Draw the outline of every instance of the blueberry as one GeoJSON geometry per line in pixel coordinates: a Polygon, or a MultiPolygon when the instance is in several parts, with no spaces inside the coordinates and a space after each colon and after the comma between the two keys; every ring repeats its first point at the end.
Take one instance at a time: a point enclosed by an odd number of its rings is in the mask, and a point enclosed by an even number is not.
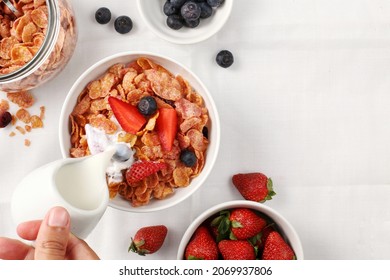
{"type": "Polygon", "coordinates": [[[174,7],[178,9],[182,7],[183,5],[187,0],[170,0],[170,2],[174,7]]]}
{"type": "Polygon", "coordinates": [[[114,156],[113,154],[113,158],[115,161],[124,162],[130,159],[130,158],[132,154],[131,150],[126,144],[120,143],[122,144],[116,144],[115,146],[116,150],[114,156]]]}
{"type": "Polygon", "coordinates": [[[197,158],[194,152],[189,150],[183,150],[180,155],[180,159],[184,164],[184,165],[188,167],[192,167],[196,165],[197,161],[197,158]]]}
{"type": "Polygon", "coordinates": [[[211,7],[216,8],[222,5],[223,4],[225,0],[207,0],[207,2],[211,7]]]}
{"type": "Polygon", "coordinates": [[[192,1],[188,1],[182,6],[180,11],[181,13],[181,14],[186,21],[193,21],[199,19],[201,13],[201,9],[199,5],[196,3],[192,1]]]}
{"type": "Polygon", "coordinates": [[[8,126],[8,125],[12,120],[12,115],[8,112],[6,111],[0,114],[0,128],[4,128],[4,127],[8,126]]]}
{"type": "Polygon", "coordinates": [[[125,34],[131,31],[131,30],[133,26],[132,20],[127,16],[118,16],[120,17],[116,18],[114,25],[116,31],[121,34],[125,34]]]}
{"type": "Polygon", "coordinates": [[[193,28],[197,27],[200,23],[200,18],[193,20],[186,20],[185,22],[185,26],[190,27],[188,28],[193,28]]]}
{"type": "Polygon", "coordinates": [[[176,14],[174,14],[169,16],[168,15],[166,22],[169,28],[170,27],[172,29],[177,30],[183,27],[183,23],[184,23],[183,19],[180,15],[176,14]]]}
{"type": "Polygon", "coordinates": [[[204,19],[210,17],[212,15],[213,11],[212,7],[207,3],[206,2],[202,2],[198,4],[200,6],[201,10],[200,18],[204,19]]]}
{"type": "Polygon", "coordinates": [[[146,96],[142,98],[141,99],[137,106],[140,113],[147,116],[149,115],[153,115],[157,110],[157,103],[155,99],[151,96],[146,96]]]}
{"type": "Polygon", "coordinates": [[[165,15],[169,16],[177,13],[179,9],[174,6],[169,0],[167,0],[164,5],[163,7],[163,11],[165,15]]]}
{"type": "Polygon", "coordinates": [[[96,21],[100,24],[107,24],[111,19],[111,12],[108,8],[104,7],[101,7],[96,11],[95,16],[96,21]]]}
{"type": "Polygon", "coordinates": [[[233,64],[234,60],[233,54],[229,51],[227,50],[223,50],[219,52],[216,57],[216,61],[218,65],[224,68],[228,68],[229,67],[233,64]]]}

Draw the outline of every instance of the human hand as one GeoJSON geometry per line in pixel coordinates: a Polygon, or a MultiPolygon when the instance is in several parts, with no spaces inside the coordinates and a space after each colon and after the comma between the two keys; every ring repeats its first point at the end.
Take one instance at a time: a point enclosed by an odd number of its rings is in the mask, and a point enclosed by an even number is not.
{"type": "Polygon", "coordinates": [[[98,260],[99,258],[93,250],[88,246],[86,242],[73,235],[70,231],[70,217],[68,212],[63,207],[53,207],[47,214],[43,221],[31,221],[20,224],[17,228],[17,232],[20,237],[26,240],[35,241],[34,247],[15,239],[0,237],[0,259],[17,260],[66,260],[98,260]]]}

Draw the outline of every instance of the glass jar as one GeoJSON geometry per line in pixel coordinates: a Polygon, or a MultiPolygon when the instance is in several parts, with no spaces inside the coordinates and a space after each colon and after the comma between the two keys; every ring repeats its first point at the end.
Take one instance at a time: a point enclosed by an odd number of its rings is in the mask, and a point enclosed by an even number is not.
{"type": "Polygon", "coordinates": [[[17,1],[12,1],[19,11],[23,11],[23,15],[17,18],[14,17],[7,8],[1,7],[1,16],[0,33],[4,32],[7,33],[7,29],[8,20],[11,28],[8,39],[4,42],[5,37],[1,33],[0,52],[0,90],[10,92],[15,91],[28,90],[39,86],[53,78],[63,70],[73,54],[76,44],[78,35],[75,20],[74,12],[71,5],[68,0],[21,0],[17,1]],[[9,60],[5,59],[9,56],[9,60]]]}

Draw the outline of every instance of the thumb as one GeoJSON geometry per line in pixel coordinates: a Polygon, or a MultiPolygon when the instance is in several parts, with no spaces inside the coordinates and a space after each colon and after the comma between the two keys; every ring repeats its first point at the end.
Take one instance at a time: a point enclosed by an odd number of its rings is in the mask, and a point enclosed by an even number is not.
{"type": "Polygon", "coordinates": [[[65,259],[70,230],[70,217],[68,212],[64,208],[60,207],[53,207],[48,213],[42,223],[39,230],[35,245],[35,260],[63,260],[65,259]]]}

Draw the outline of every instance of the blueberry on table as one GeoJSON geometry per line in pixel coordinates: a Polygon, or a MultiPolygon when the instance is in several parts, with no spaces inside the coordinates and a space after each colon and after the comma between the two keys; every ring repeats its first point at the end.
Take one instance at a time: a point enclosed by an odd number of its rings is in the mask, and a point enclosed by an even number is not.
{"type": "Polygon", "coordinates": [[[167,0],[164,5],[163,7],[163,11],[166,16],[169,16],[177,13],[179,9],[174,6],[169,0],[167,0]]]}
{"type": "Polygon", "coordinates": [[[149,115],[153,115],[157,110],[157,103],[155,99],[151,96],[146,96],[142,98],[141,99],[138,104],[137,107],[140,113],[147,116],[149,115]]]}
{"type": "Polygon", "coordinates": [[[108,8],[104,7],[101,7],[96,11],[95,16],[96,21],[100,24],[107,24],[111,19],[111,12],[108,8]]]}
{"type": "Polygon", "coordinates": [[[174,14],[169,16],[168,15],[166,22],[167,24],[171,29],[178,30],[183,27],[184,22],[183,18],[179,15],[178,14],[174,14]]]}
{"type": "Polygon", "coordinates": [[[116,31],[121,34],[125,34],[131,31],[131,30],[133,26],[132,20],[127,16],[118,16],[120,17],[116,18],[114,25],[116,31]]]}
{"type": "Polygon", "coordinates": [[[183,150],[180,155],[180,159],[184,164],[185,166],[190,167],[194,167],[197,162],[197,158],[194,152],[186,149],[187,150],[183,150]]]}
{"type": "Polygon", "coordinates": [[[200,18],[204,19],[209,17],[211,16],[213,12],[213,8],[206,2],[202,2],[198,4],[201,9],[201,11],[200,18]]]}
{"type": "Polygon", "coordinates": [[[216,8],[222,5],[223,4],[225,0],[207,0],[207,2],[211,7],[216,8]]]}
{"type": "Polygon", "coordinates": [[[228,68],[229,67],[233,64],[234,60],[233,54],[229,51],[227,50],[223,50],[219,52],[216,57],[216,61],[218,65],[224,68],[228,68]]]}
{"type": "Polygon", "coordinates": [[[192,1],[188,1],[182,6],[180,11],[183,18],[187,21],[193,21],[199,19],[201,13],[201,9],[199,5],[196,3],[192,1]]]}
{"type": "Polygon", "coordinates": [[[12,115],[7,111],[0,113],[0,128],[5,128],[12,120],[12,115]]]}

